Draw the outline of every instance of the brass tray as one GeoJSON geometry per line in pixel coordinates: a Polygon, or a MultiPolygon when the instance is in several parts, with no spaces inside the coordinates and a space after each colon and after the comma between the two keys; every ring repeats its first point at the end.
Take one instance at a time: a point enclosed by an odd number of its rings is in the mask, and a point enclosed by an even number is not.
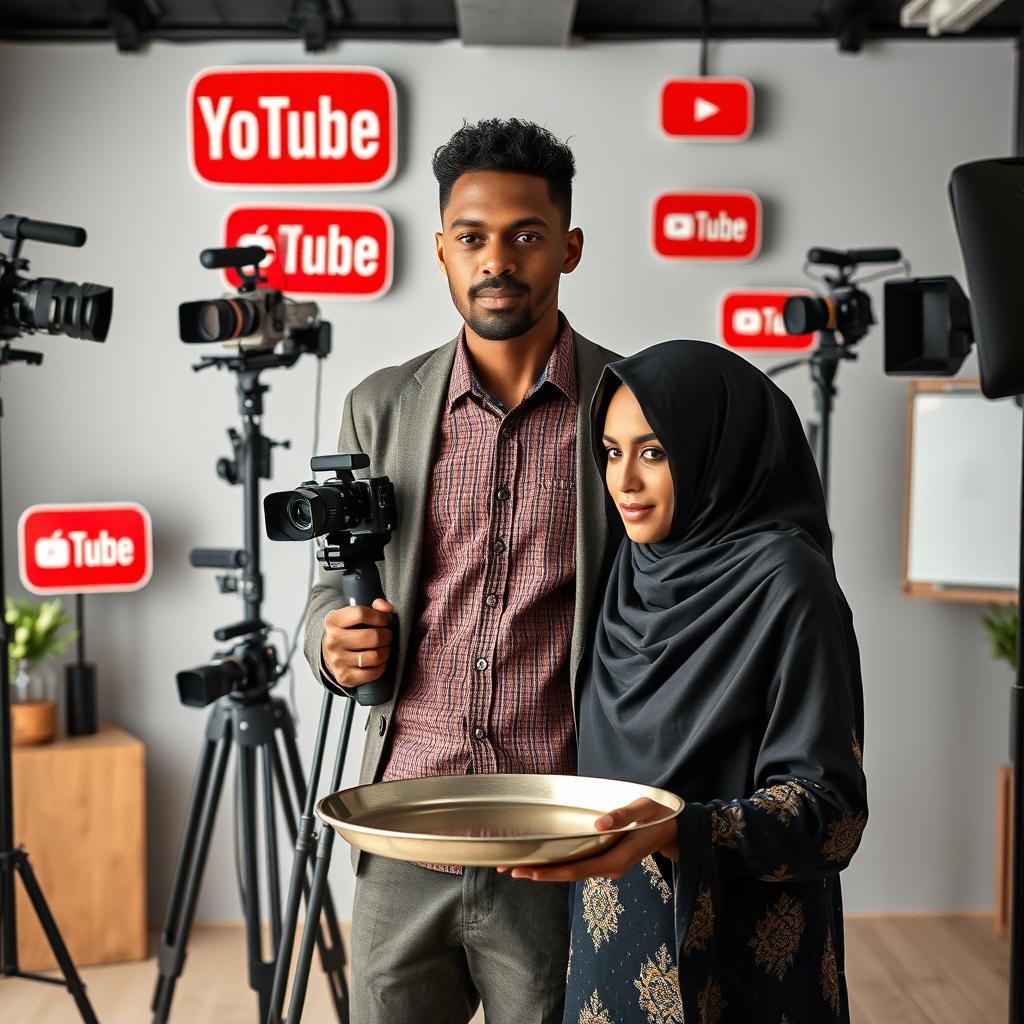
{"type": "Polygon", "coordinates": [[[550,864],[584,858],[617,841],[624,832],[660,824],[677,816],[683,810],[683,800],[669,791],[621,781],[556,775],[488,774],[403,780],[349,788],[322,798],[316,808],[319,817],[355,848],[394,859],[421,863],[488,867],[550,864]],[[593,824],[599,816],[646,796],[671,809],[659,821],[599,833],[593,824]]]}

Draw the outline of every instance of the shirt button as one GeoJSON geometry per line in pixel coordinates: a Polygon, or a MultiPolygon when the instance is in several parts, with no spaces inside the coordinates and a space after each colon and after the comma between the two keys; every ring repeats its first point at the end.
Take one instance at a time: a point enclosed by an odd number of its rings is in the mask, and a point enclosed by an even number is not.
{"type": "Polygon", "coordinates": [[[504,541],[500,539],[493,540],[492,548],[495,553],[500,554],[504,552],[506,548],[504,541]]]}
{"type": "Polygon", "coordinates": [[[479,671],[483,671],[487,669],[488,663],[485,658],[479,658],[476,663],[476,667],[479,671]]]}
{"type": "Polygon", "coordinates": [[[496,493],[496,498],[500,501],[504,502],[509,500],[511,496],[511,492],[509,488],[503,485],[504,486],[499,487],[496,493]]]}
{"type": "Polygon", "coordinates": [[[474,738],[478,740],[482,740],[486,738],[486,733],[485,729],[480,726],[476,726],[473,730],[473,734],[474,738]]]}
{"type": "Polygon", "coordinates": [[[494,594],[488,594],[485,599],[485,603],[487,607],[494,608],[498,603],[498,597],[494,594]]]}

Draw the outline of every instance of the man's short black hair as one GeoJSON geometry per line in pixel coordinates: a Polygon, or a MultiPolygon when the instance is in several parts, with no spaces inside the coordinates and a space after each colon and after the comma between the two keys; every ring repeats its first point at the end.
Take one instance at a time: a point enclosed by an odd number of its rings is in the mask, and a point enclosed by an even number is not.
{"type": "Polygon", "coordinates": [[[572,182],[575,172],[574,156],[568,146],[545,128],[532,122],[513,118],[507,119],[484,119],[476,124],[465,123],[454,133],[449,141],[435,151],[432,162],[440,193],[440,208],[443,215],[455,183],[462,174],[478,171],[501,171],[535,175],[547,180],[551,200],[564,213],[566,226],[570,223],[572,182]]]}

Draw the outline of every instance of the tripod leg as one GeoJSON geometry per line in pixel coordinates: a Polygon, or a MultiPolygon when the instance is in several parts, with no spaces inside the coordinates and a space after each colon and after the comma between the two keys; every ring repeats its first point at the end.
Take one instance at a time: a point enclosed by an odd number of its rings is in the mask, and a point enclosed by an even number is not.
{"type": "Polygon", "coordinates": [[[20,874],[29,897],[35,909],[37,916],[64,977],[68,989],[74,999],[83,1020],[88,1024],[99,1024],[86,994],[84,986],[77,972],[26,855],[22,855],[16,863],[16,868],[20,874]]]}
{"type": "MultiPolygon", "coordinates": [[[[288,1024],[298,1024],[304,1004],[314,946],[320,934],[321,913],[327,891],[327,878],[334,836],[334,830],[324,825],[320,830],[312,884],[307,902],[306,923],[301,942],[287,1018],[288,1024]]],[[[331,782],[331,793],[340,788],[352,725],[355,702],[347,700],[331,782]]],[[[342,970],[336,976],[328,966],[328,973],[336,983],[336,987],[332,985],[332,993],[344,993],[344,1004],[338,1007],[341,1024],[347,1024],[349,1013],[347,989],[342,970]]],[[[337,950],[342,950],[339,940],[337,950]]]]}
{"type": "MultiPolygon", "coordinates": [[[[336,912],[329,886],[325,887],[323,898],[323,913],[317,917],[312,917],[308,910],[311,890],[307,888],[306,894],[307,904],[306,929],[315,924],[316,943],[321,963],[329,984],[331,995],[339,1021],[347,1023],[349,1012],[349,994],[345,977],[346,955],[336,912]]],[[[338,760],[343,767],[347,752],[347,747],[355,701],[347,701],[342,724],[342,732],[339,742],[338,760]]],[[[297,747],[293,736],[285,732],[284,739],[297,787],[302,784],[301,765],[297,747]]],[[[312,853],[313,830],[317,822],[311,815],[309,826],[310,848],[312,853]]],[[[340,777],[332,778],[332,792],[340,788],[340,777]]]]}
{"type": "MultiPolygon", "coordinates": [[[[313,847],[313,820],[304,816],[296,830],[293,818],[289,822],[295,845],[295,849],[282,929],[282,940],[278,945],[270,1004],[266,1024],[280,1024],[288,978],[291,964],[300,903],[304,891],[308,894],[307,866],[313,847]]],[[[286,794],[286,784],[278,753],[275,748],[274,756],[279,788],[286,794]]],[[[290,801],[286,795],[281,799],[288,813],[290,801]]]]}
{"type": "Polygon", "coordinates": [[[17,974],[19,969],[18,958],[15,907],[14,868],[10,858],[4,857],[0,859],[0,976],[17,974]]]}
{"type": "Polygon", "coordinates": [[[191,798],[158,957],[159,975],[151,1006],[154,1024],[163,1024],[167,1021],[175,985],[184,965],[186,944],[191,927],[200,884],[226,770],[230,747],[230,723],[221,706],[217,705],[211,715],[191,798]]]}
{"type": "MultiPolygon", "coordinates": [[[[273,767],[295,849],[285,911],[282,940],[278,948],[270,1010],[266,1024],[280,1024],[292,958],[299,910],[303,893],[309,898],[310,882],[307,872],[307,866],[315,844],[313,802],[317,784],[320,776],[333,703],[331,695],[325,692],[321,707],[309,784],[304,777],[295,739],[294,724],[286,706],[282,703],[275,721],[280,730],[298,803],[305,809],[298,821],[292,811],[288,784],[278,747],[273,746],[273,767]]],[[[338,962],[335,970],[338,981],[333,977],[325,949],[321,943],[321,956],[328,974],[339,1020],[347,1022],[347,993],[344,989],[344,957],[339,935],[337,947],[341,957],[330,959],[338,962]],[[344,994],[340,1004],[337,994],[339,983],[344,994]]]]}
{"type": "MultiPolygon", "coordinates": [[[[312,884],[307,906],[306,923],[301,942],[298,960],[287,1017],[288,1024],[295,1024],[300,1020],[305,1000],[313,951],[319,931],[318,923],[323,905],[334,835],[334,830],[324,825],[320,832],[312,884]]],[[[346,1004],[344,1024],[348,1021],[348,1009],[346,1004]]]]}
{"type": "Polygon", "coordinates": [[[269,743],[261,749],[261,773],[263,788],[264,815],[263,820],[266,842],[268,899],[271,918],[272,950],[277,951],[280,944],[282,927],[279,865],[278,861],[275,805],[272,760],[275,752],[273,735],[269,743]]]}
{"type": "Polygon", "coordinates": [[[269,1003],[273,978],[273,961],[264,961],[262,956],[261,913],[258,873],[256,835],[255,778],[255,747],[243,744],[238,751],[238,779],[241,815],[239,826],[241,834],[244,901],[250,987],[258,994],[258,1021],[265,1020],[269,1011],[269,1003]]]}

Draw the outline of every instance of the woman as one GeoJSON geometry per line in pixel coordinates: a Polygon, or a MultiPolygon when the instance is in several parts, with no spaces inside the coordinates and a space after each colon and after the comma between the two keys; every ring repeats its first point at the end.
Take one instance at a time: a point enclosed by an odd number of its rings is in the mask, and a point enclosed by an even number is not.
{"type": "MultiPolygon", "coordinates": [[[[830,533],[816,469],[791,402],[758,370],[717,345],[675,340],[608,366],[594,401],[595,450],[627,534],[617,555],[596,629],[579,710],[580,773],[664,787],[688,801],[680,818],[625,837],[603,854],[578,863],[513,871],[514,877],[577,882],[565,1019],[568,1024],[726,1024],[805,1024],[850,1020],[843,968],[843,933],[839,873],[851,860],[866,822],[865,782],[861,768],[862,700],[859,660],[850,612],[834,575],[830,533]]],[[[664,818],[664,807],[641,800],[598,819],[600,830],[664,818]]]]}

